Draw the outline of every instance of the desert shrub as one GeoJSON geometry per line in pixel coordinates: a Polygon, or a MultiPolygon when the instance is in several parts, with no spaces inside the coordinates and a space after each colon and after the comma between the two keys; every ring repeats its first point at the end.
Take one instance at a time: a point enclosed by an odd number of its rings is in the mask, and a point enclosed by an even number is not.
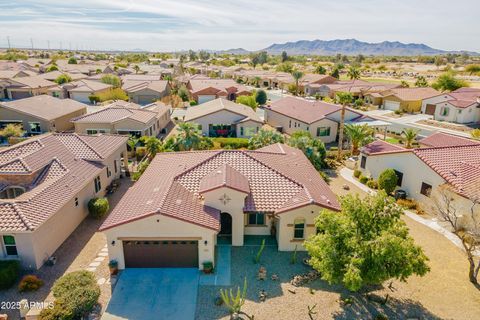
{"type": "Polygon", "coordinates": [[[103,83],[112,85],[114,88],[118,88],[121,87],[121,81],[119,77],[115,75],[108,74],[101,77],[101,82],[103,83]]]}
{"type": "Polygon", "coordinates": [[[191,107],[192,106],[198,105],[197,101],[193,100],[192,99],[189,103],[191,107]]]}
{"type": "Polygon", "coordinates": [[[367,186],[368,187],[372,189],[378,189],[378,182],[375,180],[371,179],[369,180],[368,180],[366,184],[367,186]]]}
{"type": "Polygon", "coordinates": [[[337,168],[338,164],[338,163],[335,158],[327,157],[325,159],[325,164],[326,168],[335,169],[337,168]]]}
{"type": "Polygon", "coordinates": [[[331,147],[330,146],[329,151],[336,151],[334,152],[338,151],[338,147],[331,147]]]}
{"type": "Polygon", "coordinates": [[[40,319],[45,320],[62,319],[79,319],[92,310],[97,303],[100,295],[100,288],[96,282],[94,273],[82,270],[69,273],[61,277],[54,284],[52,290],[55,301],[53,309],[44,309],[40,315],[40,319]]]}
{"type": "Polygon", "coordinates": [[[135,153],[137,160],[138,161],[142,160],[145,157],[146,153],[146,148],[144,147],[137,147],[136,149],[136,153],[135,153]]]}
{"type": "Polygon", "coordinates": [[[35,275],[25,275],[22,279],[19,284],[18,289],[20,292],[31,291],[35,291],[39,289],[44,283],[44,281],[39,278],[35,275]]]}
{"type": "Polygon", "coordinates": [[[212,141],[219,144],[221,148],[228,148],[233,149],[248,148],[249,139],[243,138],[212,138],[212,141]]]}
{"type": "Polygon", "coordinates": [[[125,91],[120,88],[116,88],[103,92],[102,92],[97,95],[101,102],[112,100],[121,100],[128,101],[129,98],[125,91]]]}
{"type": "Polygon", "coordinates": [[[107,198],[92,198],[88,203],[88,207],[89,213],[93,218],[99,219],[103,217],[108,212],[109,208],[109,203],[107,198]]]}
{"type": "Polygon", "coordinates": [[[380,175],[378,179],[378,185],[379,189],[384,190],[387,194],[391,194],[395,189],[397,185],[398,179],[397,175],[393,169],[385,169],[380,175]]]}
{"type": "Polygon", "coordinates": [[[354,173],[353,174],[355,178],[359,178],[362,172],[359,170],[354,170],[354,173]]]}
{"type": "Polygon", "coordinates": [[[322,171],[318,171],[320,175],[325,182],[329,183],[331,179],[330,178],[326,173],[322,171]]]}
{"type": "Polygon", "coordinates": [[[362,184],[366,184],[369,180],[369,178],[365,176],[361,175],[360,174],[359,180],[362,184]]]}
{"type": "Polygon", "coordinates": [[[3,260],[5,261],[0,261],[0,289],[7,289],[11,287],[16,281],[18,279],[20,270],[20,266],[19,261],[15,260],[3,260]]]}
{"type": "Polygon", "coordinates": [[[397,199],[397,204],[407,209],[409,209],[416,210],[418,206],[417,202],[415,200],[411,199],[397,199]]]}
{"type": "Polygon", "coordinates": [[[99,102],[100,102],[100,97],[96,95],[90,95],[88,98],[90,102],[90,103],[95,104],[99,102]]]}

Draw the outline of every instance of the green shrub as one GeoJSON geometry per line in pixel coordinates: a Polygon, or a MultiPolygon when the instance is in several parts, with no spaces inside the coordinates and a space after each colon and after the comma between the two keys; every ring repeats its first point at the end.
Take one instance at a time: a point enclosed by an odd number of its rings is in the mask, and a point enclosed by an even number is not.
{"type": "Polygon", "coordinates": [[[7,289],[11,287],[17,280],[19,276],[20,270],[20,266],[19,261],[15,260],[3,260],[5,261],[0,261],[0,289],[7,289]]]}
{"type": "Polygon", "coordinates": [[[369,180],[369,178],[365,176],[361,175],[360,174],[359,180],[362,184],[366,184],[369,180]]]}
{"type": "Polygon", "coordinates": [[[139,161],[143,159],[145,157],[146,153],[146,148],[144,147],[137,147],[136,149],[136,153],[135,153],[137,161],[139,161]]]}
{"type": "Polygon", "coordinates": [[[375,180],[371,179],[369,180],[368,180],[366,184],[367,186],[368,187],[372,189],[378,189],[378,182],[375,180]]]}
{"type": "Polygon", "coordinates": [[[31,291],[37,291],[44,283],[44,281],[39,278],[35,275],[25,275],[22,279],[19,284],[18,289],[20,292],[31,291]]]}
{"type": "Polygon", "coordinates": [[[331,147],[330,146],[329,151],[338,151],[338,147],[331,147]]]}
{"type": "Polygon", "coordinates": [[[192,100],[189,102],[190,106],[194,106],[199,104],[194,100],[192,100]]]}
{"type": "Polygon", "coordinates": [[[245,138],[212,138],[212,140],[215,144],[215,142],[219,144],[221,148],[228,148],[233,149],[248,148],[248,146],[249,140],[245,138]]]}
{"type": "Polygon", "coordinates": [[[100,102],[100,97],[96,95],[90,95],[88,98],[90,102],[90,103],[95,104],[99,102],[100,102]]]}
{"type": "Polygon", "coordinates": [[[82,270],[69,273],[58,279],[54,284],[52,290],[55,301],[53,309],[46,309],[40,313],[40,319],[44,320],[57,319],[79,319],[92,310],[97,303],[100,295],[100,288],[96,282],[95,275],[91,272],[82,270]]]}
{"type": "Polygon", "coordinates": [[[416,201],[412,199],[399,199],[395,202],[397,202],[397,204],[405,208],[415,210],[417,209],[418,205],[416,201]]]}
{"type": "Polygon", "coordinates": [[[88,207],[89,213],[93,218],[99,219],[105,216],[109,209],[109,203],[107,198],[92,198],[88,203],[88,207]]]}
{"type": "Polygon", "coordinates": [[[329,183],[331,179],[330,178],[326,173],[322,171],[318,171],[320,175],[325,182],[329,183]]]}
{"type": "Polygon", "coordinates": [[[362,172],[359,170],[354,170],[354,173],[353,174],[355,178],[359,178],[362,172]]]}
{"type": "Polygon", "coordinates": [[[393,169],[385,169],[380,175],[378,179],[378,185],[379,189],[384,190],[387,194],[391,194],[395,189],[397,185],[398,179],[397,175],[393,169]]]}

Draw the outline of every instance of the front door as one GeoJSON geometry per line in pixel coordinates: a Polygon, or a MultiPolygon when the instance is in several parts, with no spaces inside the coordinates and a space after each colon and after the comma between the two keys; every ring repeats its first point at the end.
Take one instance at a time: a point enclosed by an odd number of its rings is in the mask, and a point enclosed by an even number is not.
{"type": "Polygon", "coordinates": [[[429,115],[433,115],[435,114],[436,106],[437,105],[432,104],[428,104],[426,105],[425,114],[429,115]]]}
{"type": "Polygon", "coordinates": [[[221,215],[221,229],[219,233],[221,235],[231,235],[232,233],[232,218],[230,214],[225,212],[222,212],[221,215]]]}

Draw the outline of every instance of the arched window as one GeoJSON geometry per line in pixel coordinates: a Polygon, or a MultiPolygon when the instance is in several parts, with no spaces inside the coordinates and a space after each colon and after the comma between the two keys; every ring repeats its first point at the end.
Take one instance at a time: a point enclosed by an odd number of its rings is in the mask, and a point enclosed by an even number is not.
{"type": "Polygon", "coordinates": [[[294,239],[304,239],[305,227],[305,219],[301,218],[298,218],[294,220],[294,239]]]}
{"type": "Polygon", "coordinates": [[[25,192],[25,188],[17,186],[10,186],[12,187],[7,187],[7,188],[0,192],[0,199],[13,199],[19,196],[25,192]]]}

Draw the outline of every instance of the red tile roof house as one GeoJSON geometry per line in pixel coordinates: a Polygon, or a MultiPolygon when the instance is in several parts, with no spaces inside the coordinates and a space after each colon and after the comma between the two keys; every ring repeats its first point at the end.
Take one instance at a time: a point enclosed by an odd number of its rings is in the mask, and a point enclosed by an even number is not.
{"type": "Polygon", "coordinates": [[[100,228],[106,235],[110,258],[118,260],[120,269],[132,267],[197,267],[202,269],[202,262],[215,262],[215,247],[218,237],[227,236],[234,246],[244,246],[244,235],[276,235],[279,251],[304,250],[302,243],[309,236],[316,233],[314,219],[324,207],[336,211],[341,208],[335,196],[301,150],[281,144],[276,144],[255,151],[226,150],[162,153],[157,155],[139,180],[125,195],[100,228]]]}
{"type": "MultiPolygon", "coordinates": [[[[362,148],[359,163],[359,169],[366,176],[378,179],[380,173],[387,169],[391,168],[395,170],[399,179],[398,188],[406,191],[408,197],[417,200],[427,212],[433,212],[433,206],[441,190],[447,188],[454,199],[458,210],[469,211],[472,204],[469,199],[476,199],[480,202],[480,143],[472,140],[453,136],[445,137],[445,134],[435,134],[420,141],[420,145],[429,147],[409,149],[380,140],[371,143],[362,148]]],[[[468,226],[468,221],[461,221],[464,225],[468,226]]],[[[480,214],[480,206],[477,205],[478,214],[480,214]]]]}
{"type": "MultiPolygon", "coordinates": [[[[341,106],[320,101],[311,101],[296,97],[289,96],[273,102],[265,108],[266,112],[266,122],[270,125],[285,133],[290,134],[302,130],[310,132],[312,136],[320,139],[326,143],[330,143],[336,141],[338,128],[341,114],[341,106]]],[[[361,118],[363,115],[347,107],[345,115],[346,122],[361,118]]]]}
{"type": "Polygon", "coordinates": [[[106,186],[121,175],[121,158],[126,159],[126,137],[109,135],[101,136],[85,136],[74,134],[47,134],[20,143],[0,151],[0,259],[19,259],[25,269],[39,269],[88,214],[87,203],[91,198],[104,196],[106,186]]]}
{"type": "Polygon", "coordinates": [[[200,105],[189,107],[184,118],[184,122],[191,122],[197,124],[203,135],[213,137],[230,137],[249,138],[257,133],[263,125],[263,122],[253,109],[247,106],[230,101],[222,98],[219,98],[200,105]]]}
{"type": "Polygon", "coordinates": [[[430,98],[424,99],[422,102],[421,112],[425,114],[433,115],[433,119],[440,121],[445,121],[464,124],[469,123],[476,123],[480,122],[480,89],[476,88],[461,88],[449,93],[442,93],[430,98]]]}
{"type": "Polygon", "coordinates": [[[26,98],[38,95],[47,94],[49,89],[58,87],[56,83],[45,79],[39,75],[35,76],[32,76],[16,78],[6,80],[6,85],[1,85],[5,87],[6,93],[6,98],[13,100],[19,99],[26,98]]]}
{"type": "Polygon", "coordinates": [[[107,133],[138,136],[157,136],[166,128],[170,121],[170,107],[160,102],[155,103],[142,107],[136,104],[122,101],[117,101],[98,111],[73,118],[71,121],[75,127],[75,132],[82,134],[96,134],[107,133]]]}
{"type": "Polygon", "coordinates": [[[250,95],[251,91],[244,86],[231,79],[209,79],[207,80],[190,80],[187,85],[187,89],[188,89],[192,98],[200,104],[219,98],[224,98],[228,100],[235,101],[238,96],[245,95],[250,95]]]}
{"type": "Polygon", "coordinates": [[[170,85],[168,81],[164,80],[149,80],[149,78],[145,76],[144,80],[139,80],[143,78],[139,78],[138,80],[124,80],[123,82],[122,89],[127,93],[129,97],[129,101],[139,104],[144,105],[149,104],[161,99],[166,96],[170,95],[170,85]]]}

